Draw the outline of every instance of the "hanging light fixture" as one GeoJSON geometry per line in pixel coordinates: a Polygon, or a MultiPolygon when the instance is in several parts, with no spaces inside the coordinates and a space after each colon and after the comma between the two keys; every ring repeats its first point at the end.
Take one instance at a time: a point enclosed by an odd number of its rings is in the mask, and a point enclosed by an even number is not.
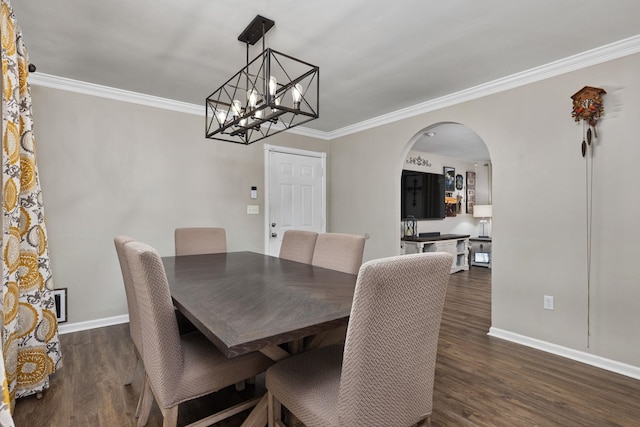
{"type": "Polygon", "coordinates": [[[246,66],[210,95],[206,100],[206,138],[238,143],[247,145],[315,119],[319,117],[319,67],[304,62],[290,56],[265,47],[264,35],[274,25],[274,21],[258,15],[240,35],[237,40],[246,43],[246,66]],[[249,45],[253,45],[262,38],[262,53],[249,62],[249,45]]]}

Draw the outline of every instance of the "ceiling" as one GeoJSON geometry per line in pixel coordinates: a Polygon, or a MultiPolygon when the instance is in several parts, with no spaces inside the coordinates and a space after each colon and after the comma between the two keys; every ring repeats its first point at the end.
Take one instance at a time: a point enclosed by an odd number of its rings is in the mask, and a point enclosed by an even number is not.
{"type": "MultiPolygon", "coordinates": [[[[236,38],[257,14],[275,20],[275,25],[266,36],[267,46],[320,67],[320,118],[304,125],[309,129],[330,132],[450,94],[640,34],[640,3],[636,0],[482,0],[407,0],[391,2],[387,0],[326,0],[318,1],[282,0],[121,0],[99,1],[61,0],[13,0],[12,4],[30,56],[38,72],[204,106],[205,98],[245,65],[245,45],[236,38]]],[[[259,43],[250,50],[252,59],[260,53],[259,43]]]]}
{"type": "Polygon", "coordinates": [[[490,155],[486,145],[478,135],[470,129],[461,124],[453,123],[440,123],[429,128],[414,144],[411,150],[428,153],[433,153],[445,157],[458,159],[473,163],[485,162],[490,160],[490,155]]]}

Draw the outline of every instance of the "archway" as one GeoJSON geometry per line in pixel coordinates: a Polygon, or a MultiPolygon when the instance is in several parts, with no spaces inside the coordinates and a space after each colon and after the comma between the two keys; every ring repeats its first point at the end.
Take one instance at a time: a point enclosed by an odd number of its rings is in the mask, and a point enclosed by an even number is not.
{"type": "MultiPolygon", "coordinates": [[[[425,127],[415,134],[406,144],[398,160],[397,176],[401,176],[404,170],[418,171],[427,175],[440,175],[451,174],[453,181],[448,182],[456,187],[445,186],[445,194],[448,204],[444,218],[418,218],[416,233],[462,234],[477,237],[482,233],[480,227],[483,218],[473,217],[474,205],[491,205],[491,161],[488,149],[481,137],[463,124],[452,122],[438,122],[425,127]]],[[[490,218],[486,224],[485,235],[490,235],[490,218]]],[[[402,225],[398,228],[402,237],[404,232],[402,225]]],[[[400,191],[397,198],[403,198],[400,191]]],[[[403,218],[400,214],[401,224],[403,218]]],[[[403,206],[401,201],[398,205],[403,206]]]]}

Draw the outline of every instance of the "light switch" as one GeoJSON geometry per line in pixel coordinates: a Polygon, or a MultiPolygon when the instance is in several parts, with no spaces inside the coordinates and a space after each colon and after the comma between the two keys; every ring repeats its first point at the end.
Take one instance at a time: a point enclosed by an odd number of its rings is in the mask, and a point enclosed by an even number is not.
{"type": "Polygon", "coordinates": [[[247,205],[247,214],[256,215],[254,214],[259,214],[259,205],[247,205]]]}

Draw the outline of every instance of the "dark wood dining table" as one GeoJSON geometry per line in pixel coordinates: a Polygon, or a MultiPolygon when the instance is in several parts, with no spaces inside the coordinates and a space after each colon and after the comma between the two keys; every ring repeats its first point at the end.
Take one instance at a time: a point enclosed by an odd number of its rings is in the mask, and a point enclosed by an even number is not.
{"type": "MultiPolygon", "coordinates": [[[[355,275],[251,252],[231,252],[227,253],[162,257],[174,305],[188,319],[228,357],[235,357],[249,352],[260,351],[277,361],[289,355],[278,345],[297,341],[347,324],[350,312],[356,281],[355,275]]],[[[266,418],[266,399],[262,401],[243,425],[261,425],[266,418]]]]}

